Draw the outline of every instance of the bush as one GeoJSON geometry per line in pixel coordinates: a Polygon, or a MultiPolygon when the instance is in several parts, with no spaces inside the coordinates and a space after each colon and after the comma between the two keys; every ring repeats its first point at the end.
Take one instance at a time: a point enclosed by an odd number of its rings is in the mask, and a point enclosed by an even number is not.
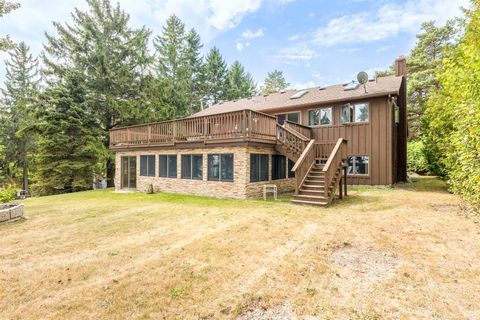
{"type": "Polygon", "coordinates": [[[422,141],[417,141],[413,142],[409,142],[407,145],[407,167],[409,172],[414,172],[420,174],[425,174],[429,173],[429,168],[426,156],[425,155],[424,145],[422,141]]]}
{"type": "Polygon", "coordinates": [[[0,188],[0,203],[7,203],[12,201],[15,200],[16,194],[16,189],[10,186],[11,187],[4,188],[0,188]]]}

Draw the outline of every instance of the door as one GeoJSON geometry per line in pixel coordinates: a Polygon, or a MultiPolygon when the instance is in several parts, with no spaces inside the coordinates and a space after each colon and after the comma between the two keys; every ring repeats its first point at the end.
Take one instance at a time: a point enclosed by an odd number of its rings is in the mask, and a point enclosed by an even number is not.
{"type": "Polygon", "coordinates": [[[121,188],[124,189],[135,189],[136,187],[136,157],[122,157],[121,160],[121,188]]]}

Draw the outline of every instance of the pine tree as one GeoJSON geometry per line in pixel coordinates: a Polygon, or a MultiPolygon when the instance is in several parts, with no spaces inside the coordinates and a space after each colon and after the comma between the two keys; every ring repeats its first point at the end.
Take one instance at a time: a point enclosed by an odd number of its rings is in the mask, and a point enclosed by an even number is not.
{"type": "Polygon", "coordinates": [[[227,66],[224,60],[219,51],[215,46],[210,51],[206,58],[205,67],[205,93],[204,98],[207,105],[215,104],[222,100],[227,99],[227,87],[226,83],[227,73],[227,66]]]}
{"type": "Polygon", "coordinates": [[[429,92],[433,89],[438,89],[438,81],[435,76],[440,66],[443,59],[449,56],[454,47],[455,40],[459,32],[458,25],[458,21],[450,20],[444,26],[436,27],[434,21],[424,22],[421,27],[421,31],[417,36],[417,43],[407,59],[408,93],[408,104],[409,140],[416,140],[421,130],[421,118],[424,112],[425,106],[429,96],[429,92]]]}
{"type": "MultiPolygon", "coordinates": [[[[152,58],[148,55],[147,44],[151,32],[144,28],[134,29],[129,26],[129,16],[118,6],[112,7],[109,0],[86,0],[90,8],[86,11],[75,9],[72,15],[73,23],[69,24],[54,23],[57,32],[55,36],[46,34],[47,42],[44,46],[45,52],[44,56],[45,72],[50,83],[63,80],[66,75],[73,76],[71,70],[84,70],[84,76],[77,81],[85,81],[86,99],[84,106],[88,111],[96,116],[98,122],[97,126],[101,128],[98,138],[103,142],[106,150],[109,145],[109,137],[108,130],[117,126],[151,121],[153,117],[159,113],[155,110],[156,104],[145,100],[150,96],[147,92],[150,88],[147,79],[147,70],[152,58]]],[[[114,158],[112,152],[107,159],[107,177],[108,185],[112,186],[114,175],[114,158]]]]}
{"type": "MultiPolygon", "coordinates": [[[[14,2],[4,0],[0,0],[0,18],[14,10],[18,9],[20,7],[20,3],[14,2]]],[[[0,37],[0,52],[13,47],[13,44],[8,35],[4,36],[6,37],[0,37]]]]}
{"type": "Polygon", "coordinates": [[[181,117],[187,115],[188,95],[188,89],[186,61],[185,53],[186,51],[186,43],[187,37],[185,33],[185,25],[177,16],[173,15],[167,19],[166,25],[163,28],[162,34],[154,38],[154,46],[156,50],[156,68],[160,84],[164,88],[163,103],[169,106],[169,110],[173,110],[172,118],[181,117]]]}
{"type": "Polygon", "coordinates": [[[97,161],[97,149],[104,148],[98,139],[99,129],[95,116],[89,113],[86,82],[82,78],[81,71],[75,71],[69,70],[58,83],[48,88],[42,95],[40,101],[42,108],[38,113],[39,123],[37,127],[41,135],[39,142],[37,159],[38,163],[37,183],[33,186],[37,194],[44,195],[80,191],[90,189],[92,185],[95,165],[97,161]]]}
{"type": "MultiPolygon", "coordinates": [[[[35,147],[35,140],[32,135],[25,132],[34,124],[34,115],[36,108],[36,97],[38,86],[38,61],[29,52],[29,48],[23,41],[10,51],[9,56],[9,61],[6,61],[6,74],[5,89],[1,89],[2,95],[2,103],[0,107],[2,110],[2,125],[0,128],[1,139],[0,143],[4,145],[5,152],[3,168],[7,168],[9,163],[13,164],[13,169],[21,169],[22,183],[23,190],[29,191],[29,171],[31,154],[35,147]]],[[[15,178],[15,171],[8,174],[15,178]]]]}
{"type": "Polygon", "coordinates": [[[239,99],[253,96],[256,92],[256,85],[250,73],[246,73],[244,68],[239,61],[235,61],[230,67],[227,76],[227,99],[230,100],[239,99]]]}
{"type": "Polygon", "coordinates": [[[278,70],[274,70],[274,71],[268,73],[266,78],[262,87],[262,94],[267,94],[274,93],[287,88],[290,85],[286,81],[284,77],[283,72],[278,70]]]}
{"type": "Polygon", "coordinates": [[[190,115],[201,110],[201,99],[204,88],[204,72],[203,59],[201,56],[200,51],[203,45],[197,32],[192,27],[186,38],[186,45],[184,54],[186,77],[188,93],[187,95],[188,99],[188,105],[187,115],[190,115]]]}

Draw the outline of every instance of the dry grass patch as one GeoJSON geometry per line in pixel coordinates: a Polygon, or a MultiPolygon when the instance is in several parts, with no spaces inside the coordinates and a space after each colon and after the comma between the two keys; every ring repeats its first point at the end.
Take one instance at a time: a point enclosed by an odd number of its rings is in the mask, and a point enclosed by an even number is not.
{"type": "Polygon", "coordinates": [[[480,226],[464,213],[464,207],[458,198],[446,192],[442,182],[431,177],[393,188],[356,187],[346,200],[328,208],[294,206],[284,200],[277,202],[221,200],[200,197],[160,194],[154,195],[117,193],[107,190],[25,200],[26,220],[0,226],[1,245],[0,251],[0,318],[103,319],[119,318],[140,319],[367,319],[430,318],[479,319],[480,282],[480,226]]]}

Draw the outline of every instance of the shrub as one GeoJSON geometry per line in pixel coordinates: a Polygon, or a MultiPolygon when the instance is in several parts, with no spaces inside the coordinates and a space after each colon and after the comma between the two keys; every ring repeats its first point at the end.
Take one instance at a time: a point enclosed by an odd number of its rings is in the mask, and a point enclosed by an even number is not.
{"type": "Polygon", "coordinates": [[[416,141],[414,142],[409,142],[407,146],[407,167],[409,172],[414,172],[420,174],[428,174],[429,170],[427,159],[425,155],[424,145],[422,141],[416,141]]]}
{"type": "Polygon", "coordinates": [[[146,194],[153,194],[154,192],[154,188],[152,184],[149,184],[147,188],[146,194]]]}
{"type": "Polygon", "coordinates": [[[16,194],[16,189],[10,186],[11,187],[4,188],[0,188],[0,203],[7,203],[12,201],[15,200],[16,194]]]}

